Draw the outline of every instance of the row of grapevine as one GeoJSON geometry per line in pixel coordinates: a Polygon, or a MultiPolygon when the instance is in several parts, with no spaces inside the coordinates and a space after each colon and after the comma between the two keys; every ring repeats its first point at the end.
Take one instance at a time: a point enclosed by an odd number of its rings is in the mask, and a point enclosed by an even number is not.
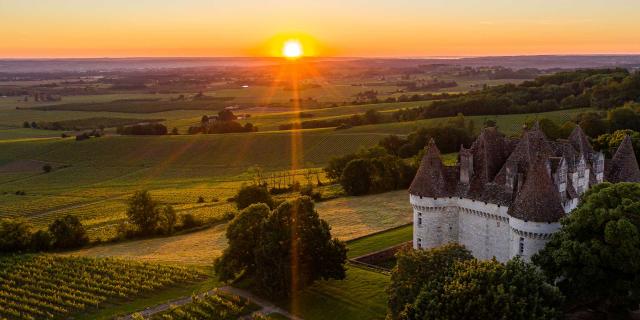
{"type": "Polygon", "coordinates": [[[198,297],[193,297],[193,302],[177,307],[173,307],[169,310],[160,314],[155,315],[151,320],[178,320],[205,319],[228,320],[237,319],[254,311],[257,309],[246,300],[237,296],[216,294],[206,295],[198,297]]]}
{"type": "Polygon", "coordinates": [[[0,318],[17,319],[63,319],[72,314],[97,308],[106,303],[111,303],[133,298],[152,291],[183,283],[194,282],[202,279],[206,276],[192,269],[121,260],[65,257],[46,255],[16,255],[12,256],[0,257],[0,318]]]}

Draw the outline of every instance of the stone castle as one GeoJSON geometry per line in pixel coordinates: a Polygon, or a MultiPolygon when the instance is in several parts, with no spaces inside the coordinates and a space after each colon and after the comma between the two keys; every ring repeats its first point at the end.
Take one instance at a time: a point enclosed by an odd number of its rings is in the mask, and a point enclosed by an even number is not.
{"type": "Polygon", "coordinates": [[[424,157],[409,190],[414,219],[413,248],[432,248],[451,242],[463,244],[479,259],[496,259],[503,262],[519,255],[527,260],[544,246],[554,232],[560,228],[559,220],[577,206],[581,195],[593,185],[605,181],[614,182],[640,182],[640,171],[629,136],[622,142],[612,159],[605,159],[603,153],[594,151],[583,131],[577,126],[568,139],[549,141],[537,125],[525,131],[520,139],[507,138],[494,127],[485,128],[469,149],[461,148],[456,166],[444,166],[440,153],[433,139],[428,143],[424,157]]]}

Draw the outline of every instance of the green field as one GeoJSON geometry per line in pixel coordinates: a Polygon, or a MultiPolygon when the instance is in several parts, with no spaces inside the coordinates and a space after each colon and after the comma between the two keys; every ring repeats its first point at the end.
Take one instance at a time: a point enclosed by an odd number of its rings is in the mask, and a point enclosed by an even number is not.
{"type": "Polygon", "coordinates": [[[390,276],[354,267],[347,267],[346,280],[335,280],[319,281],[309,288],[297,295],[293,301],[280,301],[280,305],[305,319],[312,320],[340,319],[355,320],[384,319],[386,314],[387,295],[385,290],[390,281],[390,276]]]}
{"type": "MultiPolygon", "coordinates": [[[[250,178],[246,169],[257,165],[268,175],[275,171],[288,171],[294,168],[321,168],[331,157],[349,153],[372,146],[389,134],[407,134],[419,127],[437,125],[447,119],[433,119],[411,122],[361,126],[345,130],[320,129],[213,135],[147,137],[141,136],[108,136],[78,142],[71,138],[24,138],[34,129],[15,129],[6,131],[28,131],[14,139],[0,141],[0,216],[25,217],[35,223],[37,227],[44,227],[55,218],[65,214],[78,215],[88,227],[92,238],[106,239],[112,237],[116,224],[124,219],[125,201],[135,190],[148,189],[160,202],[173,204],[180,213],[192,213],[203,218],[216,217],[233,208],[225,200],[234,195],[239,186],[250,178]],[[33,166],[33,160],[52,164],[54,171],[44,174],[41,166],[33,166]],[[2,167],[24,168],[19,171],[6,171],[2,167]],[[206,198],[206,203],[196,204],[199,196],[206,198]],[[16,195],[16,191],[24,191],[27,195],[16,195]]],[[[475,122],[478,129],[486,119],[495,119],[500,129],[507,134],[517,134],[525,120],[545,116],[561,123],[584,109],[538,114],[466,117],[475,122]]],[[[350,229],[354,234],[367,234],[366,221],[359,226],[337,220],[336,228],[350,229]]],[[[359,112],[368,106],[341,107],[343,112],[359,112]]],[[[339,212],[350,209],[347,204],[326,211],[339,212]]],[[[321,112],[334,112],[331,108],[321,112]]]]}
{"type": "Polygon", "coordinates": [[[381,233],[375,234],[354,240],[348,243],[348,258],[354,258],[373,252],[389,248],[412,240],[413,232],[413,225],[407,225],[381,233]]]}

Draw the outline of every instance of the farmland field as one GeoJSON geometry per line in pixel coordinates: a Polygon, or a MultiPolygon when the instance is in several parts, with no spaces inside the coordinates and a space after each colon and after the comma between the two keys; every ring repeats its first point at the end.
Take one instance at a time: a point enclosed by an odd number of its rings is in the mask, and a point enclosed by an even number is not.
{"type": "Polygon", "coordinates": [[[205,280],[205,275],[194,269],[147,264],[138,262],[107,259],[73,258],[42,255],[24,255],[22,256],[9,256],[0,258],[0,317],[11,319],[62,319],[80,313],[92,312],[106,305],[120,302],[173,286],[205,280]]]}
{"type": "Polygon", "coordinates": [[[197,318],[214,319],[237,319],[254,311],[256,307],[252,306],[248,301],[237,296],[233,296],[224,294],[206,294],[201,297],[195,297],[191,303],[178,307],[174,307],[167,311],[153,316],[150,320],[188,320],[197,318]]]}
{"type": "MultiPolygon", "coordinates": [[[[91,238],[110,239],[118,222],[124,220],[125,201],[135,190],[146,189],[161,202],[174,205],[180,214],[191,213],[202,218],[215,218],[233,208],[225,200],[233,196],[241,184],[250,179],[247,169],[256,165],[268,175],[275,171],[288,171],[294,169],[323,167],[331,157],[350,153],[364,147],[371,147],[388,134],[407,134],[419,127],[436,125],[446,119],[433,119],[411,122],[361,126],[345,130],[319,129],[215,135],[189,135],[157,137],[129,136],[110,136],[77,142],[72,139],[18,139],[1,141],[0,165],[0,216],[26,217],[39,228],[45,227],[54,219],[65,214],[76,214],[88,227],[91,238]],[[54,171],[45,174],[40,167],[32,167],[32,171],[22,172],[1,171],[2,166],[15,167],[26,160],[53,164],[54,171]],[[205,197],[206,203],[195,204],[199,196],[205,197]],[[22,190],[26,195],[15,195],[22,190]]],[[[486,119],[495,119],[503,133],[512,134],[520,133],[522,122],[542,115],[560,123],[586,108],[561,112],[483,117],[467,117],[475,122],[478,129],[486,119]]],[[[345,223],[336,218],[334,229],[349,230],[353,237],[368,233],[368,221],[355,219],[345,223]]],[[[335,217],[348,216],[350,205],[346,203],[323,211],[336,212],[335,217]]],[[[341,107],[345,113],[364,110],[367,106],[341,107]]]]}
{"type": "MultiPolygon", "coordinates": [[[[222,252],[226,246],[225,229],[227,225],[223,224],[205,230],[171,237],[129,241],[110,245],[102,245],[71,252],[69,254],[75,256],[104,257],[115,257],[140,261],[171,263],[178,263],[190,265],[210,265],[222,252]]],[[[326,220],[332,227],[332,235],[341,239],[346,240],[405,224],[411,221],[412,216],[406,190],[401,190],[381,194],[358,197],[340,198],[316,204],[316,208],[321,218],[326,220]]]]}

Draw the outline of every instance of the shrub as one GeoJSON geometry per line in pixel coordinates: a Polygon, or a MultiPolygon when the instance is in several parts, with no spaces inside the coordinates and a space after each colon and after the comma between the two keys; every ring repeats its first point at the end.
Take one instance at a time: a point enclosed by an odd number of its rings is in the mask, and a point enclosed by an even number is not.
{"type": "Polygon", "coordinates": [[[264,203],[271,207],[273,206],[273,200],[266,187],[258,185],[243,185],[240,189],[235,197],[236,205],[239,210],[246,208],[252,204],[259,203],[264,203]]]}
{"type": "Polygon", "coordinates": [[[174,208],[172,206],[168,205],[161,210],[159,218],[159,232],[165,234],[173,234],[177,220],[177,215],[174,208]]]}
{"type": "Polygon", "coordinates": [[[31,225],[24,221],[17,219],[0,219],[0,252],[10,252],[25,251],[30,249],[32,237],[31,225]]]}
{"type": "Polygon", "coordinates": [[[36,252],[45,251],[50,250],[52,246],[53,240],[51,233],[45,230],[39,230],[33,234],[31,240],[31,249],[36,252]]]}
{"type": "Polygon", "coordinates": [[[67,215],[61,218],[56,219],[49,227],[49,231],[53,238],[53,246],[56,248],[67,249],[80,247],[86,245],[89,241],[85,228],[77,217],[72,215],[67,215]]]}
{"type": "Polygon", "coordinates": [[[51,165],[47,164],[42,167],[42,168],[45,173],[47,173],[51,172],[52,168],[51,165]]]}
{"type": "Polygon", "coordinates": [[[204,197],[203,196],[199,196],[197,202],[198,203],[204,203],[205,201],[204,197]]]}
{"type": "Polygon", "coordinates": [[[196,218],[193,214],[189,213],[188,213],[181,216],[181,223],[183,228],[186,229],[194,228],[202,225],[203,223],[202,221],[196,218]]]}

